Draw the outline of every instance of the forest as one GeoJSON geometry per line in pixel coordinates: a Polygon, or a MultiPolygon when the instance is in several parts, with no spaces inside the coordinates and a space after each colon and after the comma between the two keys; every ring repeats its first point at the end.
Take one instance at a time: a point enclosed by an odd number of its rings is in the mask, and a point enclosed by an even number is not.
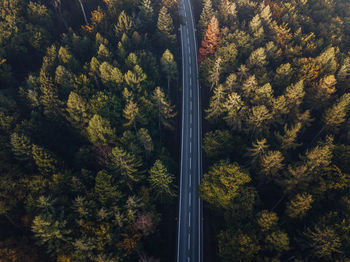
{"type": "Polygon", "coordinates": [[[168,0],[157,1],[143,0],[54,0],[50,1],[0,0],[0,261],[26,262],[39,261],[55,261],[59,262],[82,261],[110,262],[117,261],[164,261],[173,250],[173,240],[176,230],[176,222],[173,218],[176,209],[177,189],[177,149],[167,138],[177,139],[176,124],[178,120],[174,100],[179,94],[178,53],[176,29],[176,3],[168,0]]]}
{"type": "Polygon", "coordinates": [[[209,209],[203,217],[208,225],[205,234],[207,238],[207,255],[213,261],[350,261],[350,123],[350,2],[346,0],[203,0],[198,2],[198,30],[200,74],[201,87],[203,93],[205,122],[203,128],[203,148],[206,166],[200,190],[200,194],[209,209]]]}

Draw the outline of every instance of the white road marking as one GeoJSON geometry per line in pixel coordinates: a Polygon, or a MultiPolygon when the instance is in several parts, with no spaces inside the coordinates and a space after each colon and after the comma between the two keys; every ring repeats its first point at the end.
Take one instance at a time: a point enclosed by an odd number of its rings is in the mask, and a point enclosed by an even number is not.
{"type": "Polygon", "coordinates": [[[192,152],[192,147],[190,145],[190,155],[192,152]]]}
{"type": "Polygon", "coordinates": [[[190,257],[188,257],[188,262],[190,262],[190,257]]]}
{"type": "MultiPolygon", "coordinates": [[[[189,207],[191,207],[191,192],[189,195],[189,207]]],[[[189,215],[190,217],[190,212],[189,215]]]]}
{"type": "MultiPolygon", "coordinates": [[[[189,213],[189,227],[191,227],[191,213],[189,213]]],[[[189,206],[191,206],[191,202],[192,201],[189,202],[190,204],[189,206]]]]}
{"type": "MultiPolygon", "coordinates": [[[[191,172],[191,160],[190,163],[189,169],[191,172]]],[[[190,157],[190,159],[191,159],[191,158],[190,157]]]]}
{"type": "Polygon", "coordinates": [[[191,184],[192,176],[190,172],[189,179],[189,186],[191,189],[191,184]]]}
{"type": "MultiPolygon", "coordinates": [[[[192,132],[192,127],[190,127],[190,136],[192,132]]],[[[191,142],[190,141],[190,143],[191,143],[191,142]]]]}
{"type": "Polygon", "coordinates": [[[192,124],[192,114],[190,114],[190,124],[192,124]]]}
{"type": "Polygon", "coordinates": [[[192,70],[191,67],[189,68],[190,76],[192,74],[192,70]]]}
{"type": "Polygon", "coordinates": [[[192,98],[192,89],[190,89],[190,98],[192,98]]]}
{"type": "Polygon", "coordinates": [[[191,66],[191,57],[189,55],[189,63],[191,66]]]}
{"type": "Polygon", "coordinates": [[[192,113],[192,101],[190,101],[190,110],[192,113]]]}
{"type": "Polygon", "coordinates": [[[188,235],[188,250],[190,250],[190,232],[188,235]]]}
{"type": "Polygon", "coordinates": [[[190,86],[192,86],[192,78],[190,78],[190,86]]]}

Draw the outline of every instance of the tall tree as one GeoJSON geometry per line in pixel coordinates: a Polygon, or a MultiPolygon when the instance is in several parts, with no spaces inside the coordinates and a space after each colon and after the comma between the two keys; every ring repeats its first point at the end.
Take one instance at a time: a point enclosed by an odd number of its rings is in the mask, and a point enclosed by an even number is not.
{"type": "Polygon", "coordinates": [[[168,93],[170,96],[170,81],[172,80],[176,80],[178,74],[177,65],[173,55],[168,49],[166,49],[161,58],[162,71],[166,74],[168,85],[168,93]]]}
{"type": "Polygon", "coordinates": [[[204,0],[202,11],[200,15],[200,16],[197,27],[200,33],[200,35],[202,35],[204,34],[204,30],[206,29],[211,18],[215,15],[212,5],[212,0],[204,0]]]}
{"type": "Polygon", "coordinates": [[[209,55],[215,54],[220,38],[220,33],[219,24],[217,18],[213,16],[210,21],[206,30],[203,41],[201,42],[201,46],[199,50],[198,60],[201,62],[209,55]]]}
{"type": "Polygon", "coordinates": [[[167,199],[175,197],[175,192],[173,182],[174,184],[174,175],[170,174],[164,165],[160,160],[156,160],[156,161],[152,167],[149,171],[149,176],[148,180],[152,189],[155,191],[155,195],[157,199],[160,198],[162,202],[163,201],[167,199]]]}
{"type": "Polygon", "coordinates": [[[176,35],[174,33],[174,27],[173,20],[168,10],[165,6],[163,6],[160,11],[158,16],[157,27],[159,34],[161,42],[165,45],[169,43],[173,45],[175,43],[175,39],[176,35]]]}
{"type": "Polygon", "coordinates": [[[158,127],[160,134],[161,132],[161,124],[170,129],[172,129],[173,128],[172,123],[172,119],[176,116],[176,112],[174,112],[174,106],[169,103],[171,102],[168,102],[164,93],[161,89],[160,87],[156,87],[152,95],[152,99],[158,113],[158,127]]]}

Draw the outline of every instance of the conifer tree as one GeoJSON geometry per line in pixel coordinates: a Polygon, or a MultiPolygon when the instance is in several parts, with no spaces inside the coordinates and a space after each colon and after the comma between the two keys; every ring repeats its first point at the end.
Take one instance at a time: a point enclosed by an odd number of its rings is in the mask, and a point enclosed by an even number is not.
{"type": "Polygon", "coordinates": [[[172,119],[176,116],[176,112],[174,112],[174,106],[170,104],[167,100],[164,93],[161,89],[160,87],[155,87],[157,88],[153,91],[152,98],[153,101],[158,114],[158,124],[159,132],[161,132],[161,128],[160,124],[170,129],[172,129],[173,128],[172,123],[172,119]]]}
{"type": "Polygon", "coordinates": [[[87,129],[87,131],[90,142],[96,145],[101,145],[110,143],[114,141],[115,135],[115,129],[111,128],[110,123],[109,121],[103,118],[99,115],[95,114],[90,120],[87,129]]]}
{"type": "Polygon", "coordinates": [[[120,39],[123,34],[131,34],[131,32],[133,28],[133,23],[130,17],[126,14],[124,10],[119,14],[117,24],[115,27],[115,32],[118,39],[120,39]]]}
{"type": "Polygon", "coordinates": [[[209,120],[213,120],[215,121],[219,120],[219,119],[225,111],[225,104],[226,93],[224,89],[223,85],[218,85],[214,90],[213,95],[210,100],[209,105],[209,107],[206,111],[207,114],[205,118],[209,120]]]}
{"type": "Polygon", "coordinates": [[[164,45],[165,44],[170,42],[173,45],[175,43],[175,39],[176,35],[174,33],[174,29],[173,20],[168,10],[164,5],[160,10],[157,23],[157,27],[161,41],[164,45]]]}
{"type": "Polygon", "coordinates": [[[52,173],[56,171],[58,166],[58,162],[54,155],[46,149],[38,145],[33,144],[32,147],[32,156],[40,172],[44,173],[42,174],[47,174],[52,173]]]}
{"type": "Polygon", "coordinates": [[[157,199],[161,198],[161,201],[168,199],[166,198],[171,198],[175,197],[174,186],[173,184],[175,179],[173,175],[169,173],[165,166],[164,165],[160,160],[156,160],[156,161],[152,167],[149,171],[149,176],[148,180],[152,189],[155,191],[155,195],[157,199]]]}
{"type": "Polygon", "coordinates": [[[76,127],[83,127],[89,122],[87,110],[87,105],[86,101],[77,94],[76,93],[72,91],[69,95],[67,103],[67,109],[66,109],[69,115],[68,116],[68,120],[76,127]]]}
{"type": "Polygon", "coordinates": [[[126,104],[126,105],[123,111],[123,115],[126,120],[129,120],[123,125],[129,127],[129,126],[133,126],[135,130],[135,132],[137,131],[136,124],[136,122],[143,122],[143,116],[139,110],[139,108],[137,104],[131,100],[126,104]]]}
{"type": "Polygon", "coordinates": [[[294,218],[303,218],[310,209],[313,202],[314,201],[311,194],[306,193],[300,194],[298,193],[287,205],[286,213],[289,217],[294,218]]]}
{"type": "Polygon", "coordinates": [[[209,55],[215,54],[220,38],[220,33],[219,24],[217,18],[213,16],[210,21],[206,30],[203,41],[201,42],[201,46],[199,50],[198,60],[201,62],[209,55]]]}
{"type": "Polygon", "coordinates": [[[212,5],[212,0],[204,0],[202,11],[200,15],[200,16],[197,27],[200,33],[200,35],[202,35],[204,34],[204,30],[206,29],[211,18],[215,15],[212,5]]]}
{"type": "Polygon", "coordinates": [[[168,94],[170,94],[170,81],[172,80],[176,80],[177,78],[178,73],[177,69],[177,65],[173,55],[168,49],[166,49],[161,58],[162,71],[166,74],[168,85],[168,94]]]}
{"type": "Polygon", "coordinates": [[[127,185],[131,190],[133,183],[138,182],[143,178],[143,176],[139,169],[141,167],[141,163],[138,161],[134,155],[127,152],[122,148],[120,147],[116,147],[112,149],[111,156],[111,162],[110,167],[115,173],[120,174],[123,182],[126,186],[127,185]]]}
{"type": "Polygon", "coordinates": [[[243,116],[245,108],[244,102],[243,102],[241,98],[237,93],[233,92],[228,95],[227,99],[224,104],[225,109],[227,113],[224,117],[224,119],[226,122],[228,126],[235,130],[241,130],[242,126],[243,116]]]}
{"type": "Polygon", "coordinates": [[[23,134],[15,133],[13,133],[10,138],[11,148],[12,151],[16,158],[17,159],[21,161],[25,161],[30,160],[32,156],[31,151],[32,153],[32,145],[29,137],[23,134]]]}

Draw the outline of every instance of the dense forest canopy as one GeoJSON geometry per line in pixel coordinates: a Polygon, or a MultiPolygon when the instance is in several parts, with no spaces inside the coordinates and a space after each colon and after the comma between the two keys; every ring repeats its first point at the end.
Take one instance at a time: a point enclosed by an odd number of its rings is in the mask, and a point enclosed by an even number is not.
{"type": "Polygon", "coordinates": [[[0,235],[0,261],[156,261],[167,256],[171,242],[171,237],[163,220],[169,210],[169,205],[175,209],[177,190],[175,176],[177,172],[174,150],[166,140],[167,136],[174,136],[177,112],[170,98],[176,96],[178,91],[178,68],[175,25],[176,17],[176,5],[173,1],[91,0],[71,1],[57,0],[47,1],[1,0],[0,5],[0,235]]]}
{"type": "Polygon", "coordinates": [[[200,4],[202,9],[198,22],[201,45],[199,52],[201,89],[211,93],[205,111],[207,130],[202,141],[208,169],[204,176],[200,191],[202,197],[211,208],[209,217],[212,235],[216,240],[217,261],[348,261],[350,257],[350,183],[350,120],[349,116],[350,102],[350,2],[346,0],[285,0],[281,1],[267,0],[203,0],[200,4]]]}

